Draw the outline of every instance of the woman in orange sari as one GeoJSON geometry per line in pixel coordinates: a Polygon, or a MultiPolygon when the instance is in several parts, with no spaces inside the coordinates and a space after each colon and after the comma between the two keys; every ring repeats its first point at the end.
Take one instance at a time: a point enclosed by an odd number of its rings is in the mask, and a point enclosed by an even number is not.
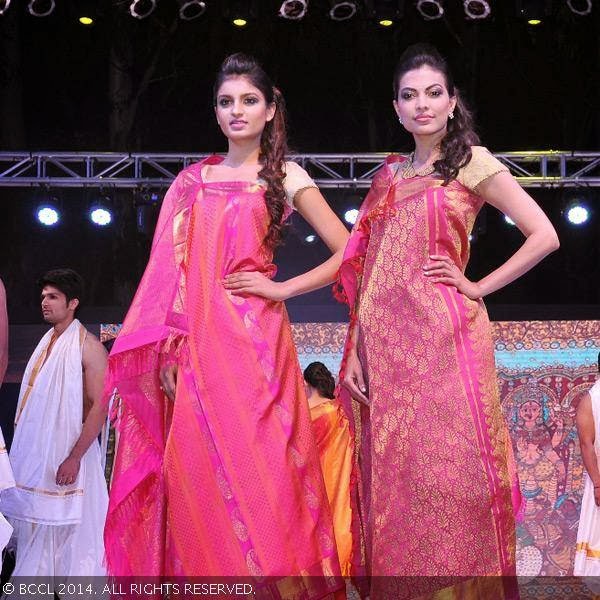
{"type": "Polygon", "coordinates": [[[343,577],[350,577],[352,543],[351,530],[350,484],[352,468],[352,446],[348,420],[339,401],[334,397],[335,381],[331,373],[322,362],[313,362],[308,365],[304,371],[310,414],[320,459],[327,494],[331,508],[337,549],[343,577]]]}
{"type": "MultiPolygon", "coordinates": [[[[515,574],[515,514],[520,498],[510,439],[500,406],[490,325],[482,298],[515,280],[559,246],[555,230],[543,212],[496,158],[478,144],[470,114],[459,96],[446,62],[433,47],[419,44],[403,53],[394,75],[394,107],[402,126],[414,136],[415,150],[409,157],[391,155],[377,174],[354,227],[339,274],[343,294],[353,311],[340,380],[361,406],[359,515],[364,533],[363,546],[354,550],[354,562],[364,561],[369,575],[415,577],[412,583],[427,586],[427,577],[466,577],[515,574]],[[505,263],[479,281],[470,281],[464,274],[470,251],[469,236],[477,214],[486,202],[510,216],[527,240],[505,263]]],[[[404,579],[373,577],[371,599],[391,597],[386,584],[407,585],[391,594],[396,598],[415,597],[422,591],[404,579]]],[[[514,593],[509,587],[479,597],[503,598],[514,593]]]]}
{"type": "Polygon", "coordinates": [[[118,388],[122,401],[117,422],[120,434],[105,532],[105,542],[109,574],[134,576],[248,576],[259,584],[294,575],[294,581],[276,583],[265,592],[272,598],[318,599],[339,588],[339,568],[330,514],[299,367],[284,300],[329,284],[335,277],[347,237],[345,227],[333,213],[306,172],[298,164],[285,161],[286,141],[283,97],[253,58],[238,54],[224,61],[214,88],[215,116],[230,145],[226,157],[214,156],[184,169],[176,178],[163,203],[146,272],[110,356],[107,390],[118,388]],[[334,256],[312,270],[283,282],[272,281],[276,270],[272,260],[285,220],[296,208],[331,249],[334,256]]]}

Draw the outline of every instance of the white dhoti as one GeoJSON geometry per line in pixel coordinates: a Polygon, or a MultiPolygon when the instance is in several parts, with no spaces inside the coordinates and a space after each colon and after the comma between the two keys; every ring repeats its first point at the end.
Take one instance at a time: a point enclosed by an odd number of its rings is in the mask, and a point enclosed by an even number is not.
{"type": "MultiPolygon", "coordinates": [[[[586,473],[577,537],[577,543],[574,564],[574,575],[581,576],[600,576],[600,508],[595,503],[593,483],[586,473]]],[[[594,445],[596,455],[600,460],[600,378],[589,391],[591,402],[596,435],[594,445]]],[[[597,585],[599,589],[594,590],[597,594],[600,590],[600,581],[597,585]]]]}
{"type": "MultiPolygon", "coordinates": [[[[13,474],[9,460],[4,438],[1,429],[0,432],[0,495],[7,489],[14,487],[15,483],[13,474]]],[[[0,515],[0,557],[2,552],[7,545],[13,532],[13,528],[4,517],[1,513],[0,515]]],[[[0,559],[0,566],[2,562],[0,559]]]]}
{"type": "Polygon", "coordinates": [[[56,484],[56,472],[68,455],[82,432],[83,402],[82,349],[85,330],[76,319],[57,339],[50,355],[46,356],[53,332],[49,331],[40,341],[25,370],[16,413],[14,437],[10,452],[10,458],[16,482],[15,487],[5,492],[0,499],[0,508],[14,526],[13,543],[16,547],[16,562],[13,576],[38,576],[64,577],[105,575],[103,531],[108,503],[108,496],[102,468],[99,445],[94,441],[83,457],[78,475],[73,485],[61,486],[56,484]]]}

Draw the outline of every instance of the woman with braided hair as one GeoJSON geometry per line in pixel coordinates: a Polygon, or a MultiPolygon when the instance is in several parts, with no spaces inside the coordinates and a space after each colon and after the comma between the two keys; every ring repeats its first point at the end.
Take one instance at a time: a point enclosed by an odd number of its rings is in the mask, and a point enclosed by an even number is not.
{"type": "Polygon", "coordinates": [[[120,434],[105,534],[109,572],[115,575],[234,576],[267,577],[304,576],[275,590],[269,598],[294,591],[294,597],[319,598],[337,588],[336,575],[340,573],[328,504],[320,469],[301,375],[283,300],[323,287],[334,280],[348,235],[345,228],[331,210],[306,172],[297,164],[287,161],[284,99],[254,58],[235,53],[223,62],[214,87],[215,116],[230,145],[225,157],[212,156],[181,171],[166,195],[156,229],[149,264],[110,357],[108,389],[118,388],[123,401],[117,422],[120,434]],[[273,251],[280,241],[284,222],[294,208],[300,212],[334,254],[315,269],[283,282],[274,282],[273,251]]]}
{"type": "Polygon", "coordinates": [[[350,492],[350,481],[352,470],[352,447],[348,419],[339,401],[334,397],[335,381],[329,369],[322,362],[311,362],[304,371],[304,379],[306,383],[309,408],[327,493],[332,512],[335,536],[342,575],[348,578],[351,574],[351,566],[350,559],[352,550],[350,492]]]}

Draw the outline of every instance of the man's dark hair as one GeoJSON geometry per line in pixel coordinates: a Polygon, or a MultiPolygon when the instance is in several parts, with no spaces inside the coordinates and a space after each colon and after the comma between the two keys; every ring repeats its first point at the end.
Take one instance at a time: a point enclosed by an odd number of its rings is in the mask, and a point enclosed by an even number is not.
{"type": "Polygon", "coordinates": [[[78,273],[71,269],[66,268],[50,270],[43,275],[38,282],[40,289],[50,285],[65,294],[67,303],[73,299],[78,299],[80,307],[83,300],[84,286],[84,282],[82,277],[78,273]]]}

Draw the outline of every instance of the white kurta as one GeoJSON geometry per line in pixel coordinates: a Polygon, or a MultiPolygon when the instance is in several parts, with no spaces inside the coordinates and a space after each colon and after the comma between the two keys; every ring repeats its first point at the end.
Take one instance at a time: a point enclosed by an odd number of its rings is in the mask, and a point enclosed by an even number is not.
{"type": "MultiPolygon", "coordinates": [[[[577,542],[574,566],[574,575],[583,576],[600,576],[600,507],[596,506],[594,496],[594,485],[586,473],[577,538],[577,542]]],[[[599,378],[589,391],[591,402],[596,435],[594,445],[596,456],[600,458],[600,380],[599,378]]]]}
{"type": "Polygon", "coordinates": [[[0,499],[0,509],[9,519],[15,530],[13,537],[16,547],[16,563],[13,576],[32,575],[63,577],[105,575],[103,531],[108,503],[108,496],[102,468],[99,445],[94,441],[82,459],[78,476],[72,485],[60,486],[55,483],[57,469],[67,457],[82,432],[83,402],[82,349],[86,329],[76,319],[57,339],[50,353],[46,358],[53,331],[49,331],[41,340],[29,361],[23,377],[15,421],[15,433],[10,452],[10,458],[17,486],[4,493],[0,499]]]}

